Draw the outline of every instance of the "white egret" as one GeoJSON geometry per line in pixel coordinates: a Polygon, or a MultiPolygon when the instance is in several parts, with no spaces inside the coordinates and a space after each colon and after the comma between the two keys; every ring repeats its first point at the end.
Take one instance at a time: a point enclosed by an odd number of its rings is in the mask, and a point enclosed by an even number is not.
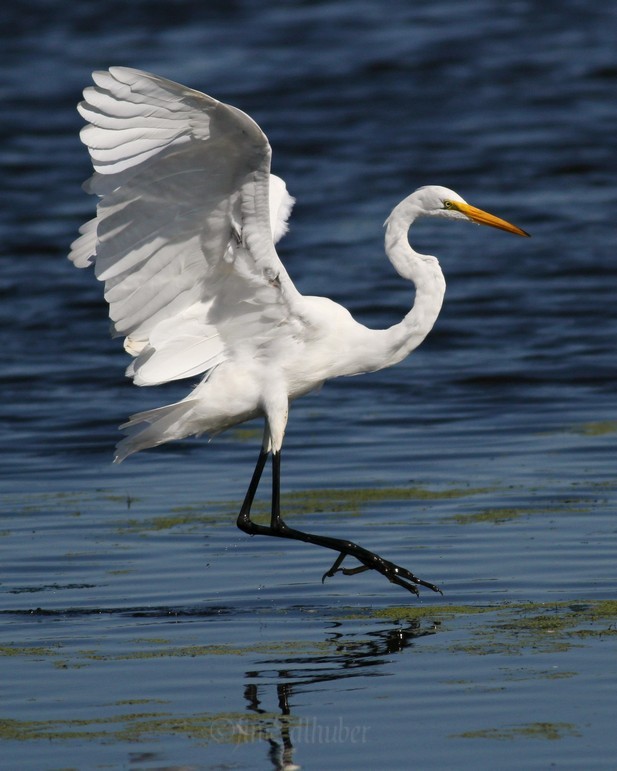
{"type": "Polygon", "coordinates": [[[329,378],[375,371],[400,362],[424,340],[439,314],[446,285],[437,258],[415,252],[406,238],[410,225],[420,216],[469,220],[526,236],[520,228],[467,204],[458,194],[442,186],[421,187],[396,206],[386,221],[385,249],[396,271],[416,287],[413,307],[401,322],[385,330],[371,330],[356,322],[345,308],[326,298],[300,295],[276,253],[275,244],[285,232],[293,202],[282,180],[270,173],[271,147],[258,125],[242,111],[171,81],[131,68],[115,67],[93,74],[94,86],[86,89],[78,110],[88,123],[81,132],[96,171],[85,188],[100,197],[96,216],[80,229],[81,236],[73,243],[70,258],[78,268],[93,264],[97,279],[103,281],[115,335],[124,337],[124,348],[135,358],[126,372],[138,386],[148,386],[204,374],[202,379],[182,401],[134,415],[122,428],[129,434],[117,446],[116,462],[139,450],[191,435],[214,434],[261,415],[265,425],[260,455],[236,523],[246,533],[289,538],[338,551],[337,559],[323,577],[374,570],[417,595],[419,585],[440,592],[436,586],[348,540],[310,534],[287,526],[280,514],[280,457],[291,401],[321,386],[329,378]],[[272,455],[272,490],[270,526],[258,525],[250,519],[251,506],[268,456],[272,455]],[[346,555],[361,563],[356,568],[340,568],[346,555]]]}

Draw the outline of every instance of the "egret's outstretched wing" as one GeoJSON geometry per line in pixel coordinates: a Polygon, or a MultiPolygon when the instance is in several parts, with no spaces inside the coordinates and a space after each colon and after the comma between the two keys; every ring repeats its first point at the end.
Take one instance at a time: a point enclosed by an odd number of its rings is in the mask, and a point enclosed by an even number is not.
{"type": "Polygon", "coordinates": [[[251,118],[239,110],[173,82],[135,69],[116,67],[92,74],[96,85],[86,89],[78,111],[88,122],[81,135],[90,152],[95,171],[85,188],[101,197],[95,218],[83,226],[69,256],[79,268],[94,263],[97,278],[104,282],[115,334],[126,336],[125,349],[137,357],[127,372],[142,386],[202,373],[226,359],[236,344],[260,346],[276,327],[280,336],[285,327],[291,336],[301,323],[301,298],[276,254],[273,241],[283,235],[293,202],[281,180],[269,174],[271,151],[266,136],[251,118]]]}

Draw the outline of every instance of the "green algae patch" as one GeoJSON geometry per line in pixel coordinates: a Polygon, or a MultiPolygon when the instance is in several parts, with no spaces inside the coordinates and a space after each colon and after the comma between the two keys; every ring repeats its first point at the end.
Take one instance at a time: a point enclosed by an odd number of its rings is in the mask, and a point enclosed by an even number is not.
{"type": "Polygon", "coordinates": [[[287,655],[291,653],[298,655],[316,655],[335,650],[335,642],[327,641],[286,641],[259,643],[243,646],[235,646],[230,644],[210,645],[190,645],[182,646],[160,645],[153,641],[145,641],[149,647],[120,654],[108,654],[90,649],[84,649],[77,652],[77,659],[69,665],[79,667],[88,662],[144,661],[158,659],[189,658],[229,656],[239,656],[255,654],[267,656],[287,655]]]}
{"type": "Polygon", "coordinates": [[[454,652],[476,655],[520,655],[524,653],[560,653],[581,646],[584,640],[592,638],[600,639],[617,635],[617,600],[595,602],[530,603],[493,609],[495,613],[485,624],[470,630],[471,634],[464,643],[453,643],[449,648],[454,652]]]}
{"type": "Polygon", "coordinates": [[[578,676],[578,672],[571,670],[549,669],[521,668],[513,672],[508,670],[503,676],[505,680],[511,682],[543,679],[548,680],[566,680],[578,676]]]}
{"type": "Polygon", "coordinates": [[[439,620],[456,617],[475,615],[490,612],[495,612],[495,607],[491,606],[469,606],[447,605],[436,605],[431,607],[419,606],[421,607],[405,606],[390,607],[378,610],[373,613],[372,617],[396,622],[422,620],[422,619],[439,620]]]}
{"type": "MultiPolygon", "coordinates": [[[[418,486],[414,487],[332,488],[301,490],[285,492],[281,496],[281,505],[285,518],[327,513],[336,514],[359,515],[367,507],[374,504],[413,501],[417,502],[451,500],[492,492],[489,488],[460,487],[431,490],[418,486]]],[[[190,528],[218,525],[226,526],[236,518],[241,506],[241,500],[224,502],[218,501],[209,501],[173,507],[169,514],[141,519],[131,518],[117,524],[118,532],[146,533],[168,530],[179,527],[190,528]]],[[[266,498],[254,500],[251,517],[256,523],[268,523],[270,516],[270,501],[266,498]]]]}
{"type": "Polygon", "coordinates": [[[574,426],[571,430],[575,433],[591,437],[597,437],[617,433],[617,421],[611,420],[604,421],[590,422],[574,426]]]}
{"type": "Polygon", "coordinates": [[[127,494],[123,494],[105,493],[101,495],[102,499],[112,503],[118,503],[123,505],[129,510],[133,504],[140,501],[140,498],[127,494]]]}
{"type": "MultiPolygon", "coordinates": [[[[367,505],[394,502],[414,501],[416,502],[458,499],[488,492],[489,488],[447,488],[439,490],[431,490],[418,486],[414,487],[359,488],[320,489],[286,492],[281,496],[282,508],[286,516],[304,515],[318,513],[336,513],[359,514],[367,505]]],[[[269,512],[269,504],[257,502],[255,510],[262,513],[269,512]]]]}
{"type": "Polygon", "coordinates": [[[138,640],[139,646],[130,651],[119,653],[106,653],[96,649],[83,649],[76,651],[69,657],[59,649],[35,647],[4,646],[0,648],[0,656],[48,659],[56,669],[78,669],[98,663],[111,663],[123,661],[144,661],[160,659],[202,658],[208,657],[258,655],[262,656],[309,655],[322,655],[335,649],[335,643],[329,640],[319,641],[284,641],[250,644],[243,647],[229,644],[213,645],[193,645],[177,646],[169,645],[166,641],[154,639],[138,640]]]}
{"type": "Polygon", "coordinates": [[[584,615],[591,620],[613,620],[617,619],[617,600],[605,600],[592,603],[584,607],[584,615]]]}
{"type": "Polygon", "coordinates": [[[15,657],[20,656],[42,658],[56,655],[58,651],[53,648],[38,646],[22,646],[2,645],[0,648],[0,657],[15,657]]]}
{"type": "Polygon", "coordinates": [[[581,514],[589,511],[588,502],[572,498],[567,498],[560,505],[520,507],[504,507],[488,508],[472,514],[458,514],[451,516],[447,520],[463,525],[479,523],[485,523],[499,525],[514,520],[531,516],[543,515],[576,514],[581,514]]]}
{"type": "Polygon", "coordinates": [[[523,615],[515,619],[509,619],[501,623],[502,628],[517,632],[552,634],[563,632],[573,637],[592,631],[589,626],[593,626],[598,633],[608,634],[615,633],[615,621],[617,617],[617,600],[604,600],[593,602],[564,602],[552,604],[533,604],[522,606],[523,615]],[[536,614],[534,610],[544,611],[536,614]]]}
{"type": "Polygon", "coordinates": [[[0,496],[0,504],[4,510],[17,514],[27,515],[46,514],[50,512],[62,512],[69,516],[77,517],[82,516],[84,512],[94,509],[100,510],[102,503],[119,504],[123,509],[128,508],[139,499],[125,493],[119,494],[103,489],[98,489],[94,491],[58,491],[14,493],[0,496]]]}
{"type": "MultiPolygon", "coordinates": [[[[213,743],[236,744],[267,740],[272,732],[272,727],[281,716],[266,712],[254,714],[244,712],[188,715],[179,715],[166,712],[142,712],[99,717],[62,720],[28,721],[0,718],[0,741],[25,741],[42,740],[46,741],[93,740],[135,742],[150,740],[155,736],[181,735],[204,744],[213,743]]],[[[287,718],[288,726],[294,726],[294,718],[287,718]]]]}
{"type": "Polygon", "coordinates": [[[565,737],[580,736],[580,732],[576,728],[574,724],[561,722],[535,722],[501,728],[491,728],[465,732],[451,736],[450,738],[485,739],[502,740],[513,740],[522,738],[529,739],[537,739],[553,741],[561,739],[565,737]]]}
{"type": "Polygon", "coordinates": [[[176,511],[170,514],[141,519],[130,519],[118,524],[116,529],[119,534],[126,533],[139,533],[144,534],[165,531],[175,528],[183,527],[190,530],[206,526],[210,527],[214,525],[228,524],[228,517],[219,512],[208,514],[203,513],[207,505],[200,507],[194,507],[194,512],[185,507],[182,511],[176,511]]]}
{"type": "Polygon", "coordinates": [[[526,516],[534,512],[529,509],[509,507],[503,507],[501,508],[491,508],[472,514],[458,514],[448,518],[449,520],[462,525],[478,523],[500,524],[509,521],[526,516]]]}
{"type": "MultiPolygon", "coordinates": [[[[439,633],[436,644],[445,647],[454,654],[478,656],[492,655],[517,656],[540,653],[559,653],[581,646],[588,640],[617,636],[617,601],[607,600],[596,602],[525,603],[473,606],[439,604],[392,606],[388,608],[355,610],[344,614],[344,618],[365,618],[406,625],[408,632],[417,636],[439,633]]],[[[577,673],[548,672],[545,676],[549,678],[570,677],[577,673]]]]}
{"type": "Polygon", "coordinates": [[[499,628],[517,633],[540,634],[553,634],[570,628],[576,621],[569,612],[560,613],[559,608],[555,608],[553,612],[511,619],[499,623],[499,628]]]}

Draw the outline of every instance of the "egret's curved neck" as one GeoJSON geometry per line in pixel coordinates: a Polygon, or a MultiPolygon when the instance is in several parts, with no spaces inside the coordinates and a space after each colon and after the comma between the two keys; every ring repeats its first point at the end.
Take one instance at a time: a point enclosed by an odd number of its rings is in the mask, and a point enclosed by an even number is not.
{"type": "Polygon", "coordinates": [[[415,300],[412,308],[401,322],[383,331],[390,365],[403,359],[423,341],[432,328],[440,312],[445,292],[445,280],[438,261],[435,257],[421,254],[412,249],[408,240],[408,229],[422,212],[411,196],[396,207],[386,222],[385,245],[386,254],[399,275],[413,283],[415,287],[415,300]]]}

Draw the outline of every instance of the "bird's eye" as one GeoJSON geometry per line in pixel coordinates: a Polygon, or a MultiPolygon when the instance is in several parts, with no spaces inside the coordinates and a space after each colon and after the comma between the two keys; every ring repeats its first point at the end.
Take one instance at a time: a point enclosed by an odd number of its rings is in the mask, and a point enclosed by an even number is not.
{"type": "Polygon", "coordinates": [[[451,201],[447,200],[443,202],[443,208],[446,209],[452,209],[453,207],[453,205],[451,201]]]}

